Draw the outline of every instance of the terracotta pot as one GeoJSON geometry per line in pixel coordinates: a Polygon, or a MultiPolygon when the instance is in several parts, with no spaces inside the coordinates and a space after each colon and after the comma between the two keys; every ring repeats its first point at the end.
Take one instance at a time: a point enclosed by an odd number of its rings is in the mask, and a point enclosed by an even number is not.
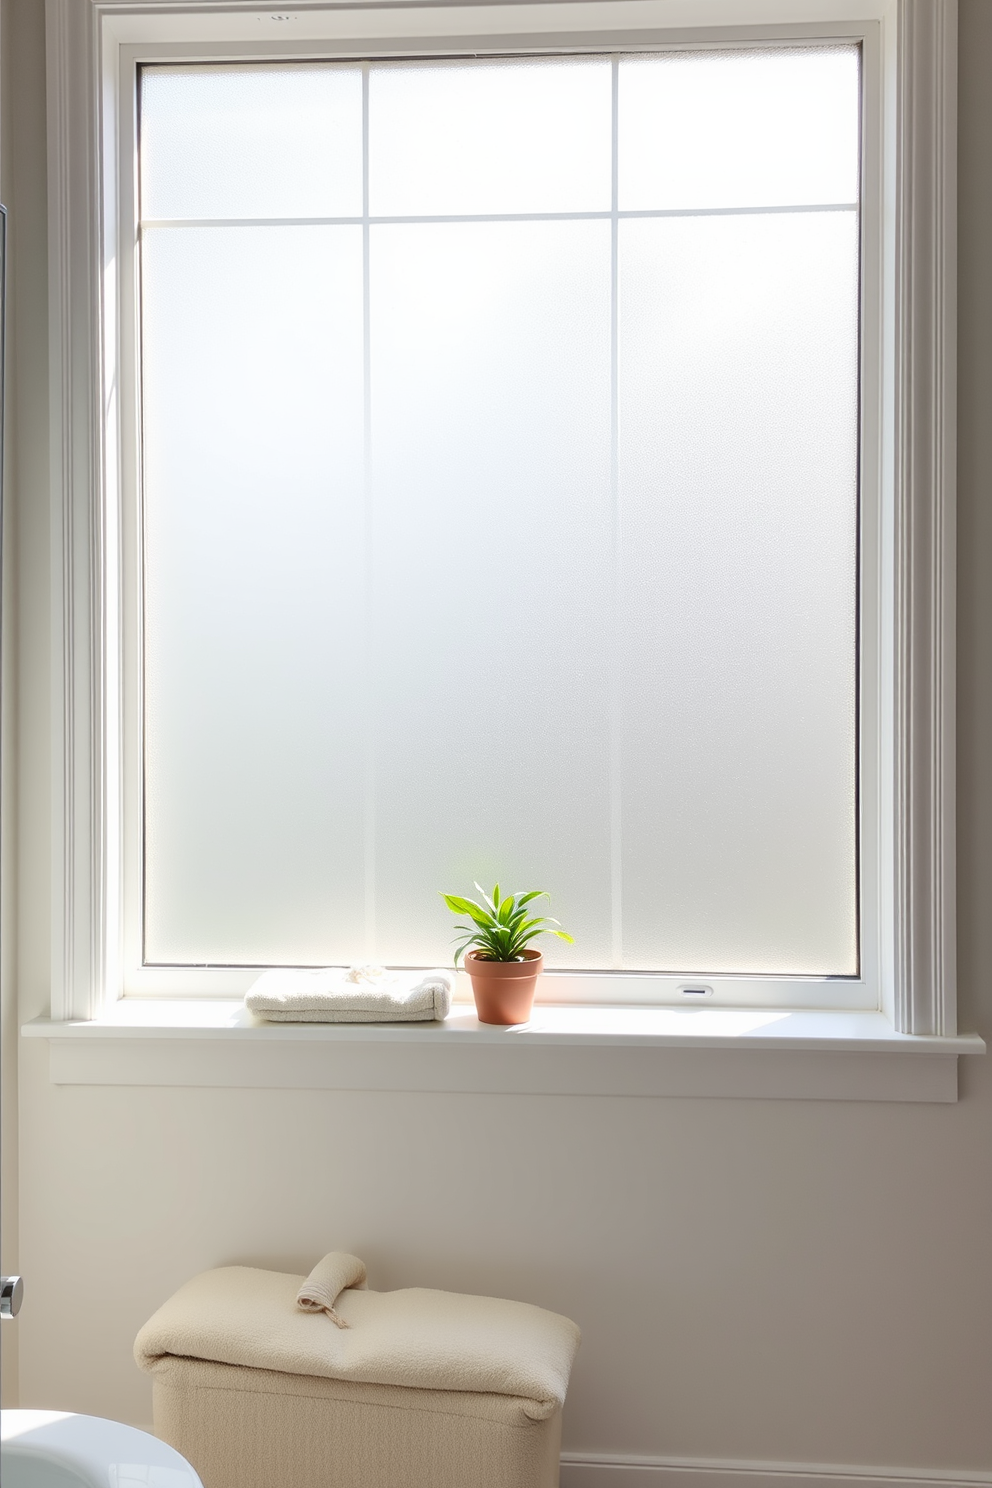
{"type": "Polygon", "coordinates": [[[464,958],[465,969],[470,975],[479,1022],[505,1026],[526,1023],[530,1018],[537,982],[543,967],[543,956],[540,951],[529,949],[522,953],[524,959],[520,961],[501,962],[484,959],[474,951],[467,952],[464,958]]]}

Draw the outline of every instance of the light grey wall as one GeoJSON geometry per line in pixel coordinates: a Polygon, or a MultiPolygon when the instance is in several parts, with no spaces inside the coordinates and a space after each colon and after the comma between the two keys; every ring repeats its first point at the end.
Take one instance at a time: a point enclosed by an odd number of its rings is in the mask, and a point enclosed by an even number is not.
{"type": "MultiPolygon", "coordinates": [[[[15,967],[15,918],[14,871],[16,850],[16,776],[14,768],[14,709],[0,707],[0,1176],[0,1262],[4,1274],[17,1273],[17,1009],[15,967]]],[[[15,614],[11,549],[13,533],[9,507],[3,522],[3,536],[9,548],[4,555],[0,625],[0,676],[4,697],[13,697],[17,691],[13,667],[15,656],[13,623],[15,614]]],[[[9,49],[10,10],[0,2],[0,198],[6,206],[10,188],[9,153],[9,91],[4,83],[4,60],[9,49]]],[[[0,1381],[4,1401],[17,1398],[17,1332],[6,1326],[0,1335],[0,1381]]],[[[13,451],[8,440],[4,449],[4,473],[8,483],[13,451]]]]}
{"type": "Polygon", "coordinates": [[[958,888],[961,1027],[983,1023],[986,1038],[992,1025],[992,4],[987,0],[960,0],[959,128],[958,585],[958,888]]]}
{"type": "MultiPolygon", "coordinates": [[[[19,821],[21,801],[28,803],[28,832],[47,833],[48,678],[47,673],[47,499],[48,461],[47,402],[47,278],[44,83],[44,0],[0,0],[0,193],[8,210],[7,419],[5,461],[2,750],[3,754],[2,804],[0,936],[0,1058],[2,1062],[2,1226],[0,1234],[4,1272],[19,1270],[17,1106],[18,988],[25,985],[21,960],[20,914],[26,903],[35,903],[44,915],[49,889],[45,843],[34,842],[34,877],[24,880],[19,821]],[[34,774],[17,771],[23,753],[36,756],[34,774]]],[[[18,1325],[2,1328],[4,1402],[17,1390],[18,1325]]],[[[28,948],[42,981],[46,978],[44,938],[28,948]]]]}
{"type": "MultiPolygon", "coordinates": [[[[528,1298],[576,1317],[585,1333],[566,1414],[565,1443],[571,1450],[979,1471],[992,1469],[992,1061],[966,1061],[957,1106],[57,1087],[48,1084],[45,1048],[33,1043],[21,1048],[21,1259],[30,1295],[19,1325],[21,1404],[79,1409],[140,1422],[150,1419],[148,1388],[129,1357],[136,1328],[177,1283],[202,1267],[237,1261],[301,1270],[333,1245],[364,1255],[376,1286],[432,1285],[528,1298]]],[[[961,0],[960,811],[962,1025],[992,1037],[992,499],[992,2],[961,0]]],[[[4,0],[12,15],[4,87],[13,89],[17,266],[17,478],[20,1016],[45,1011],[48,938],[47,484],[45,426],[43,15],[40,0],[4,0]]]]}

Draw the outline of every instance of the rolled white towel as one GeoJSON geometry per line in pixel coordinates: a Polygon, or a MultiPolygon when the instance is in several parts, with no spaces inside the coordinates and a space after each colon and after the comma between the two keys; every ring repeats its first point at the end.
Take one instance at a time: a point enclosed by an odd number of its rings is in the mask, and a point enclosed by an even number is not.
{"type": "Polygon", "coordinates": [[[438,968],[426,972],[392,973],[380,967],[358,966],[346,969],[287,970],[275,969],[262,973],[246,994],[245,1005],[252,1014],[269,1021],[349,1023],[427,1021],[441,1021],[449,1014],[455,982],[455,972],[438,968]]]}
{"type": "Polygon", "coordinates": [[[326,1313],[340,1329],[351,1326],[334,1308],[339,1294],[347,1288],[365,1289],[367,1280],[366,1267],[360,1259],[348,1253],[332,1252],[326,1255],[311,1272],[297,1294],[296,1305],[301,1311],[326,1313]]]}

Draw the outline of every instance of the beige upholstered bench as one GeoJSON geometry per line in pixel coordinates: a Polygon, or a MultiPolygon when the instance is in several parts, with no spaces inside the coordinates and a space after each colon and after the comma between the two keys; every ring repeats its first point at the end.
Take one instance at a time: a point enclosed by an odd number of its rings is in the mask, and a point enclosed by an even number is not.
{"type": "Polygon", "coordinates": [[[299,1309],[307,1277],[233,1266],[200,1274],[174,1294],[140,1331],[134,1348],[137,1361],[153,1378],[154,1430],[193,1464],[207,1488],[554,1488],[558,1484],[561,1408],[580,1334],[570,1320],[525,1303],[421,1289],[380,1293],[364,1290],[364,1266],[334,1252],[310,1276],[318,1281],[310,1313],[299,1309]],[[319,1282],[342,1274],[341,1261],[360,1268],[360,1277],[340,1292],[319,1282]]]}

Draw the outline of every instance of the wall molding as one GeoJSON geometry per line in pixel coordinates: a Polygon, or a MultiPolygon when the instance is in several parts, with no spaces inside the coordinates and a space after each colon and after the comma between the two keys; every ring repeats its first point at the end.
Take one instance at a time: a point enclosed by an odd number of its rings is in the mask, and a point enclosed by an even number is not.
{"type": "Polygon", "coordinates": [[[367,1025],[307,1025],[255,1028],[113,1028],[104,1023],[55,1024],[39,1019],[22,1029],[27,1039],[48,1042],[50,1082],[61,1085],[400,1091],[464,1094],[844,1101],[953,1102],[958,1099],[958,1054],[983,1052],[981,1040],[956,1039],[953,1052],[843,1049],[729,1046],[707,1048],[646,1040],[632,1045],[533,1038],[517,1030],[502,1043],[483,1034],[367,1025]]]}
{"type": "MultiPolygon", "coordinates": [[[[879,679],[884,712],[881,775],[885,803],[878,891],[883,939],[883,1009],[899,1033],[955,1034],[954,609],[956,102],[957,0],[892,0],[882,20],[885,241],[883,356],[883,587],[892,599],[879,679]]],[[[47,0],[52,438],[52,886],[52,1017],[89,1018],[120,994],[120,779],[118,471],[120,438],[113,396],[118,358],[112,207],[116,175],[113,116],[121,41],[129,16],[150,27],[159,12],[202,19],[231,10],[222,0],[190,0],[176,8],[133,0],[47,0]]],[[[878,5],[854,2],[851,11],[877,17],[878,5]]]]}
{"type": "Polygon", "coordinates": [[[561,1488],[972,1488],[992,1484],[992,1475],[975,1472],[935,1471],[767,1462],[701,1460],[638,1456],[565,1453],[561,1457],[561,1488]]]}
{"type": "Polygon", "coordinates": [[[108,660],[117,643],[108,627],[107,594],[117,566],[106,547],[109,510],[116,505],[116,492],[109,487],[105,457],[102,236],[100,230],[100,161],[94,16],[90,4],[46,0],[48,168],[51,512],[52,726],[52,1006],[66,1016],[94,1017],[108,981],[108,886],[112,878],[109,805],[117,787],[111,768],[115,750],[108,726],[116,713],[116,701],[108,698],[108,660]]]}
{"type": "MultiPolygon", "coordinates": [[[[671,1458],[622,1454],[561,1453],[560,1488],[984,1488],[992,1483],[992,1475],[981,1473],[745,1461],[671,1458]]],[[[154,1434],[150,1423],[138,1423],[138,1429],[154,1434]]]]}
{"type": "Polygon", "coordinates": [[[897,10],[891,115],[894,206],[892,473],[893,571],[894,596],[892,757],[894,776],[893,1022],[901,1032],[951,1034],[956,1030],[955,812],[955,706],[956,256],[957,0],[902,0],[897,10]]]}

